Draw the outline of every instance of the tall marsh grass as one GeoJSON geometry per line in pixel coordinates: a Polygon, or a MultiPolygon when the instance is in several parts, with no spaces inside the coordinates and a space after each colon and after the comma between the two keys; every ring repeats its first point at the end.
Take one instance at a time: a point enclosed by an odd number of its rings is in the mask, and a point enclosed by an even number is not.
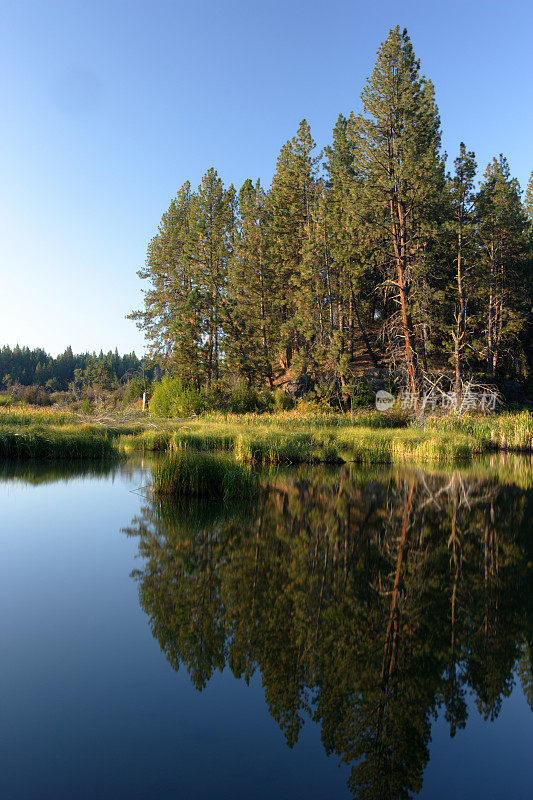
{"type": "Polygon", "coordinates": [[[230,454],[240,463],[335,463],[348,462],[388,464],[404,460],[459,463],[489,452],[533,452],[533,415],[529,412],[495,414],[487,416],[461,417],[450,415],[427,419],[423,428],[412,426],[406,416],[400,413],[384,414],[373,411],[357,411],[353,416],[320,412],[304,413],[299,408],[275,414],[207,414],[202,417],[156,423],[147,419],[133,420],[124,425],[109,419],[103,424],[82,422],[70,413],[54,409],[0,408],[0,457],[86,457],[107,454],[158,451],[178,452],[184,449],[197,452],[230,454]]]}
{"type": "Polygon", "coordinates": [[[107,430],[88,426],[66,427],[46,427],[28,426],[21,428],[13,426],[1,426],[0,431],[0,457],[11,458],[62,458],[69,459],[109,457],[118,455],[118,450],[115,445],[112,437],[107,430]]]}
{"type": "Polygon", "coordinates": [[[459,462],[467,460],[483,450],[478,441],[461,431],[436,431],[413,428],[369,427],[345,424],[333,425],[317,425],[310,423],[282,422],[274,419],[266,424],[230,421],[226,423],[209,419],[192,423],[174,432],[170,438],[170,450],[188,449],[198,451],[222,451],[233,453],[237,461],[244,463],[278,464],[287,463],[337,463],[348,462],[389,464],[398,460],[413,459],[459,462]]]}
{"type": "Polygon", "coordinates": [[[0,426],[5,425],[72,425],[80,421],[72,412],[50,407],[17,406],[0,405],[0,426]]]}
{"type": "Polygon", "coordinates": [[[533,451],[533,414],[527,410],[517,413],[510,412],[483,416],[467,416],[461,417],[453,415],[442,417],[430,418],[426,424],[426,429],[436,432],[451,432],[465,434],[477,441],[484,450],[533,451]]]}
{"type": "Polygon", "coordinates": [[[219,496],[227,499],[252,496],[257,492],[259,485],[257,475],[241,465],[219,456],[215,456],[183,449],[170,454],[154,467],[152,488],[155,495],[200,496],[219,496]]]}

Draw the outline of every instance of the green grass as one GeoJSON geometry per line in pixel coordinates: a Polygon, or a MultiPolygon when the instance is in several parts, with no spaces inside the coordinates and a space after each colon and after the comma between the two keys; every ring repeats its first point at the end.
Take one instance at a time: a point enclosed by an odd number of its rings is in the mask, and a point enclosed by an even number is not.
{"type": "Polygon", "coordinates": [[[43,408],[24,405],[0,405],[0,430],[3,425],[51,425],[58,426],[79,424],[79,417],[75,414],[69,411],[49,407],[43,408]]]}
{"type": "Polygon", "coordinates": [[[425,429],[435,432],[450,432],[463,434],[475,439],[484,450],[500,450],[514,452],[533,452],[533,414],[528,411],[522,411],[472,417],[468,416],[462,417],[451,415],[445,417],[429,418],[425,429]]]}
{"type": "Polygon", "coordinates": [[[462,418],[450,415],[428,419],[424,427],[413,427],[405,416],[364,410],[350,415],[315,413],[303,414],[297,410],[275,414],[209,415],[189,420],[156,421],[142,416],[122,421],[112,419],[86,424],[68,413],[51,409],[4,409],[0,409],[0,457],[62,457],[75,458],[152,451],[188,451],[231,454],[238,463],[280,464],[357,462],[389,464],[412,460],[435,463],[464,463],[486,452],[533,452],[533,416],[529,411],[462,418]]]}
{"type": "Polygon", "coordinates": [[[184,450],[179,450],[167,456],[153,468],[153,488],[154,495],[201,496],[220,496],[225,499],[254,496],[259,487],[257,475],[241,465],[219,456],[184,450]]]}
{"type": "Polygon", "coordinates": [[[107,430],[92,426],[62,427],[55,427],[29,426],[22,427],[10,426],[0,426],[0,458],[62,458],[69,459],[110,457],[118,455],[118,451],[112,437],[107,430]]]}
{"type": "Polygon", "coordinates": [[[428,431],[415,428],[370,427],[350,424],[349,417],[335,424],[273,419],[266,421],[263,416],[261,423],[244,420],[226,420],[204,419],[187,425],[169,435],[170,449],[177,450],[185,448],[198,451],[224,451],[233,454],[240,463],[338,463],[354,461],[361,463],[392,463],[398,460],[412,459],[461,462],[483,451],[474,438],[460,431],[428,431]]]}

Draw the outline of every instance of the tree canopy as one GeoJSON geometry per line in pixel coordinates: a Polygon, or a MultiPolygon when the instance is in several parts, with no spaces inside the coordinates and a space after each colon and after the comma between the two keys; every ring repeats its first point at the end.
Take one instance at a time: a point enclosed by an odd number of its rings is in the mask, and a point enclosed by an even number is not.
{"type": "Polygon", "coordinates": [[[164,215],[139,274],[148,284],[143,308],[130,315],[144,331],[152,354],[170,374],[197,388],[210,389],[224,374],[252,386],[279,385],[290,377],[309,376],[338,387],[341,393],[370,366],[384,365],[402,375],[405,385],[418,396],[432,374],[447,374],[459,393],[464,380],[527,379],[531,371],[530,333],[532,325],[533,288],[532,177],[524,200],[503,154],[489,163],[479,188],[475,189],[476,155],[461,142],[452,174],[447,174],[441,144],[441,124],[432,82],[424,76],[407,32],[396,26],[378,50],[376,64],[362,92],[362,114],[339,115],[330,144],[318,154],[307,120],[302,120],[294,136],[281,148],[271,186],[267,189],[248,178],[238,193],[209,168],[196,191],[186,181],[164,215]]]}

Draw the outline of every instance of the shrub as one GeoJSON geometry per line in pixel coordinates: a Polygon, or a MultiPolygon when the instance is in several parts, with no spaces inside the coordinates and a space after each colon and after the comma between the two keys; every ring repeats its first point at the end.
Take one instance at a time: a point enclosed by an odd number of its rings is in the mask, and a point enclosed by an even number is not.
{"type": "Polygon", "coordinates": [[[12,394],[15,399],[31,405],[40,406],[49,406],[53,404],[48,393],[43,387],[38,385],[26,386],[18,385],[11,389],[12,394]]]}
{"type": "Polygon", "coordinates": [[[167,418],[171,416],[173,408],[177,395],[182,389],[182,385],[180,379],[172,379],[168,377],[163,377],[160,383],[155,385],[150,404],[150,414],[157,417],[163,417],[167,418]]]}
{"type": "Polygon", "coordinates": [[[274,394],[274,411],[283,411],[292,410],[295,406],[295,400],[285,392],[281,390],[277,390],[274,394]]]}
{"type": "Polygon", "coordinates": [[[149,386],[142,376],[135,376],[128,382],[124,388],[123,399],[126,404],[131,404],[142,399],[143,393],[146,391],[149,396],[149,386]]]}
{"type": "Polygon", "coordinates": [[[153,416],[166,418],[177,417],[188,417],[194,414],[198,415],[214,408],[217,396],[215,389],[207,393],[191,388],[184,387],[180,379],[172,379],[165,376],[160,383],[155,385],[150,403],[150,412],[153,416]]]}
{"type": "Polygon", "coordinates": [[[75,396],[72,392],[68,391],[57,391],[50,394],[50,399],[53,404],[65,405],[71,403],[75,401],[75,396]]]}
{"type": "Polygon", "coordinates": [[[194,389],[181,389],[176,396],[171,411],[171,416],[176,417],[187,417],[194,414],[198,415],[210,409],[210,399],[205,393],[194,389]]]}
{"type": "Polygon", "coordinates": [[[262,413],[268,409],[268,400],[260,394],[255,388],[243,385],[234,390],[231,395],[229,401],[229,410],[231,413],[240,414],[255,412],[262,413]]]}
{"type": "Polygon", "coordinates": [[[88,397],[84,397],[80,403],[80,409],[83,413],[88,415],[92,414],[94,409],[94,404],[88,397]]]}
{"type": "Polygon", "coordinates": [[[351,397],[351,404],[354,409],[373,405],[375,400],[375,393],[371,391],[368,382],[364,380],[359,382],[353,387],[353,391],[350,393],[351,397]]]}

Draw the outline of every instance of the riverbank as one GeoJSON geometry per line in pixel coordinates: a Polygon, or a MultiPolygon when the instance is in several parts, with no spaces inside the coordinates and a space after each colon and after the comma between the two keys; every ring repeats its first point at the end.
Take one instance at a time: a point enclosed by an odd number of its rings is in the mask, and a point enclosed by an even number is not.
{"type": "Polygon", "coordinates": [[[349,462],[390,464],[412,460],[430,463],[464,463],[486,452],[533,452],[533,416],[529,411],[500,413],[488,416],[457,417],[450,415],[427,419],[423,427],[402,415],[364,411],[349,415],[292,412],[258,415],[210,415],[194,419],[159,421],[139,415],[91,422],[63,411],[26,409],[4,410],[0,415],[0,458],[94,458],[139,452],[191,450],[205,452],[225,452],[233,455],[237,461],[245,463],[342,463],[349,462]]]}

